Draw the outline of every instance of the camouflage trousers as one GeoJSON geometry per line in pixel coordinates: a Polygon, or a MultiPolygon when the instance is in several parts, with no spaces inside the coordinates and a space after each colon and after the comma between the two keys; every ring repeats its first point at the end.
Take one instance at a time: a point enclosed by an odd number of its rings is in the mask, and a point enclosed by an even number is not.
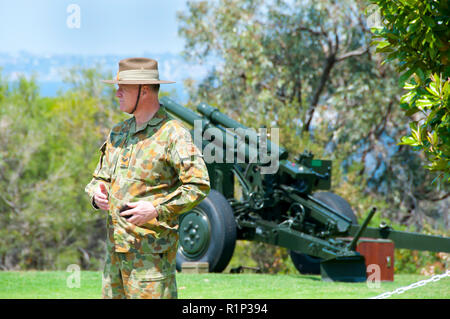
{"type": "Polygon", "coordinates": [[[104,272],[103,271],[102,293],[104,299],[177,299],[177,291],[174,262],[177,251],[170,251],[163,253],[143,253],[137,250],[133,249],[129,252],[123,253],[119,253],[112,251],[107,251],[104,272]]]}

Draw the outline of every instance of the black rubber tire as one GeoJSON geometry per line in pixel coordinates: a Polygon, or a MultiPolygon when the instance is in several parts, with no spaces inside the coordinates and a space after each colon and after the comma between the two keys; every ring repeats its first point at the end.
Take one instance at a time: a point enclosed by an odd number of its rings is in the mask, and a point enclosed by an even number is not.
{"type": "MultiPolygon", "coordinates": [[[[176,258],[176,269],[181,272],[183,262],[209,262],[209,272],[222,272],[227,266],[233,255],[235,247],[237,234],[235,218],[231,207],[225,197],[218,191],[211,189],[208,196],[195,208],[205,214],[209,222],[210,228],[210,239],[207,247],[202,255],[195,258],[191,258],[185,255],[180,243],[179,245],[176,258]]],[[[180,217],[182,218],[192,212],[187,212],[180,217]]],[[[181,219],[180,224],[181,227],[181,219]]]]}
{"type": "MultiPolygon", "coordinates": [[[[313,194],[313,197],[319,200],[334,209],[338,212],[347,217],[351,219],[352,224],[357,224],[357,219],[355,214],[349,203],[343,198],[331,192],[318,192],[313,194]]],[[[320,274],[320,265],[321,259],[316,257],[315,257],[295,251],[290,250],[290,256],[292,261],[297,270],[302,274],[312,274],[316,275],[320,274]]]]}
{"type": "Polygon", "coordinates": [[[320,263],[321,259],[316,257],[311,256],[306,254],[291,250],[290,252],[290,256],[293,263],[297,270],[302,274],[311,274],[316,275],[320,274],[320,263]]]}

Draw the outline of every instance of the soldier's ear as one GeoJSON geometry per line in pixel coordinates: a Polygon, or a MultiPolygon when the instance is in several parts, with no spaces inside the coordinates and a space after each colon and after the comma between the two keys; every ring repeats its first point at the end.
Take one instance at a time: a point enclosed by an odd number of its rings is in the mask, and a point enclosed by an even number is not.
{"type": "Polygon", "coordinates": [[[148,94],[150,89],[148,85],[144,85],[142,88],[142,93],[143,95],[147,95],[148,94]]]}

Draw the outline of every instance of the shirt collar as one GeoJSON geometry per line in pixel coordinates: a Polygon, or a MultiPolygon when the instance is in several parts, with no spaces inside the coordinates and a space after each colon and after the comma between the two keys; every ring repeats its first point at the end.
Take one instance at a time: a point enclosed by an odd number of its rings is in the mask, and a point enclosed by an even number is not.
{"type": "Polygon", "coordinates": [[[147,126],[156,126],[162,122],[160,121],[162,121],[167,118],[167,114],[165,109],[163,105],[161,103],[160,106],[158,110],[151,119],[144,123],[140,126],[136,128],[136,121],[135,117],[133,117],[133,121],[131,129],[133,131],[133,135],[147,128],[147,126]]]}

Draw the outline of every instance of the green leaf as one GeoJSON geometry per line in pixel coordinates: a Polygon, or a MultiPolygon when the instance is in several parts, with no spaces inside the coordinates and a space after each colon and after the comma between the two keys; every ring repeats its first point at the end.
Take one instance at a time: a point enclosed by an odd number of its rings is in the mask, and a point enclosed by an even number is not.
{"type": "Polygon", "coordinates": [[[436,88],[436,83],[432,82],[431,82],[429,86],[427,87],[426,88],[427,91],[433,95],[437,97],[441,96],[440,95],[436,88]]]}
{"type": "Polygon", "coordinates": [[[437,25],[436,24],[432,18],[428,16],[425,16],[425,15],[421,17],[422,19],[428,27],[433,28],[433,27],[437,25]]]}
{"type": "Polygon", "coordinates": [[[410,109],[405,112],[406,117],[407,116],[411,116],[419,111],[420,111],[420,109],[416,107],[414,107],[410,109]]]}
{"type": "Polygon", "coordinates": [[[385,48],[391,45],[388,41],[379,41],[377,47],[376,46],[377,50],[385,48]]]}
{"type": "Polygon", "coordinates": [[[394,50],[394,48],[391,44],[390,46],[386,46],[380,49],[378,47],[376,50],[377,53],[386,53],[393,52],[394,50]]]}
{"type": "Polygon", "coordinates": [[[419,66],[416,70],[416,74],[418,75],[421,82],[424,82],[425,80],[425,74],[421,68],[419,66]]]}
{"type": "Polygon", "coordinates": [[[412,103],[412,99],[416,96],[416,92],[412,90],[411,91],[403,95],[400,100],[401,103],[405,103],[409,105],[410,104],[412,103]]]}
{"type": "Polygon", "coordinates": [[[410,69],[401,75],[399,79],[399,84],[402,85],[403,85],[404,82],[408,80],[413,73],[414,73],[416,68],[412,68],[410,69]]]}
{"type": "Polygon", "coordinates": [[[417,128],[418,122],[416,121],[414,121],[410,123],[409,122],[409,126],[411,130],[415,130],[417,128]]]}
{"type": "Polygon", "coordinates": [[[398,36],[398,35],[391,32],[389,32],[385,34],[386,37],[395,41],[396,42],[402,39],[398,36]]]}
{"type": "Polygon", "coordinates": [[[419,85],[415,84],[406,82],[403,88],[409,90],[414,89],[419,85]]]}
{"type": "MultiPolygon", "coordinates": [[[[439,75],[436,73],[435,72],[433,76],[435,84],[435,88],[440,88],[441,84],[441,82],[440,75],[439,75]]],[[[429,85],[431,86],[433,83],[433,82],[429,85]]]]}
{"type": "Polygon", "coordinates": [[[432,106],[433,106],[433,102],[425,98],[424,99],[420,99],[416,101],[416,106],[420,108],[419,109],[423,110],[424,108],[428,108],[432,106]]]}
{"type": "Polygon", "coordinates": [[[420,128],[420,125],[419,127],[418,125],[417,130],[412,130],[411,135],[412,133],[413,138],[419,143],[423,142],[422,141],[422,136],[420,128]]]}
{"type": "Polygon", "coordinates": [[[413,137],[407,136],[409,137],[403,137],[401,138],[401,142],[396,145],[405,145],[416,146],[420,146],[420,142],[419,144],[413,137]]]}
{"type": "Polygon", "coordinates": [[[389,53],[386,58],[385,61],[388,62],[393,60],[397,58],[399,58],[400,52],[396,51],[389,53]]]}

